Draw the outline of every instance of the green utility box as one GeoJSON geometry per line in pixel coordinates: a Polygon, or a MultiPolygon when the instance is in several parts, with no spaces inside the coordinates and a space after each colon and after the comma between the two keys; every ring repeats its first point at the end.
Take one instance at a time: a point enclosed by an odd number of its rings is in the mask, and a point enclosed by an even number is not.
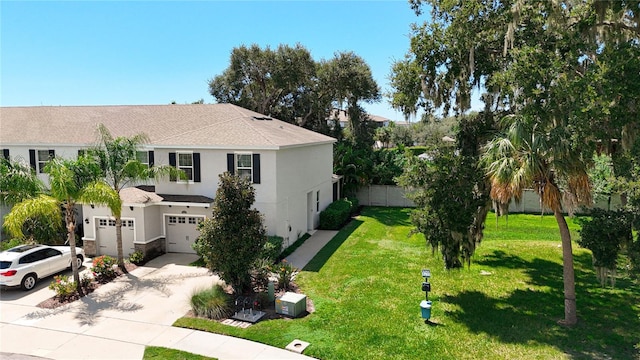
{"type": "Polygon", "coordinates": [[[306,295],[290,292],[286,292],[284,295],[276,299],[275,304],[276,313],[292,317],[297,317],[306,311],[306,295]]]}

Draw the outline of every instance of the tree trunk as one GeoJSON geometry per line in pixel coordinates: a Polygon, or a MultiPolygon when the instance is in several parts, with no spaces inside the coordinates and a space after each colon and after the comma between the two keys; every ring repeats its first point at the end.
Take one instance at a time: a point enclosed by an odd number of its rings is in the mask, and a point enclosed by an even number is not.
{"type": "Polygon", "coordinates": [[[558,224],[559,229],[562,242],[563,260],[563,278],[564,288],[565,318],[560,322],[564,325],[574,325],[577,323],[576,304],[575,281],[573,260],[571,236],[568,227],[566,220],[559,209],[554,211],[554,215],[558,224]]]}
{"type": "Polygon", "coordinates": [[[124,259],[122,239],[122,222],[121,217],[117,216],[115,218],[116,232],[117,254],[117,260],[118,266],[122,271],[126,273],[126,268],[124,264],[124,259]]]}
{"type": "Polygon", "coordinates": [[[84,294],[80,281],[79,271],[76,260],[77,256],[76,250],[75,231],[75,219],[73,205],[68,202],[64,205],[65,211],[65,220],[67,228],[67,240],[69,244],[70,248],[71,260],[71,266],[74,280],[78,294],[82,297],[84,294]]]}

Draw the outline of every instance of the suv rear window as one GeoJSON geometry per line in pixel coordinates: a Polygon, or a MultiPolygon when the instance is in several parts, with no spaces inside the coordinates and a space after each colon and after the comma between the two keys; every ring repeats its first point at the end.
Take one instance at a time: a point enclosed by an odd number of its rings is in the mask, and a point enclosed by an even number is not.
{"type": "Polygon", "coordinates": [[[5,269],[9,268],[12,262],[6,261],[0,261],[0,269],[5,269]]]}

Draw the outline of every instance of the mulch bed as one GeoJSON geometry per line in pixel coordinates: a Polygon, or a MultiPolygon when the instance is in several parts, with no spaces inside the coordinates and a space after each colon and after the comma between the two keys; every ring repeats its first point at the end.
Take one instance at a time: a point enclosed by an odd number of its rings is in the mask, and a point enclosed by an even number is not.
{"type": "MultiPolygon", "coordinates": [[[[76,301],[82,297],[77,293],[70,297],[63,299],[60,298],[56,295],[38,304],[37,307],[47,309],[54,309],[67,304],[76,301]]],[[[84,296],[88,295],[94,291],[102,285],[107,283],[124,274],[122,270],[118,268],[116,271],[117,275],[113,278],[105,281],[92,281],[88,287],[83,287],[84,296]]],[[[126,272],[130,272],[138,267],[131,263],[125,263],[126,272]]]]}

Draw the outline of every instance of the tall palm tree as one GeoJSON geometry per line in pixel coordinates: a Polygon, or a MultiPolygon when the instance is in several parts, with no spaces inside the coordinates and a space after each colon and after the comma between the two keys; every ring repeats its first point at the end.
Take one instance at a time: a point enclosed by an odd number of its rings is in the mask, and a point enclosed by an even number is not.
{"type": "MultiPolygon", "coordinates": [[[[149,142],[148,136],[142,133],[129,137],[120,137],[114,138],[106,126],[99,124],[97,130],[99,143],[88,152],[98,160],[104,179],[118,195],[122,189],[137,183],[145,182],[152,178],[158,178],[170,176],[185,178],[185,174],[173,167],[164,165],[156,166],[151,162],[147,164],[140,162],[137,155],[141,145],[149,142]]],[[[122,231],[121,208],[111,210],[115,220],[117,255],[118,266],[125,271],[122,241],[122,231]]]]}
{"type": "MultiPolygon", "coordinates": [[[[16,204],[5,218],[5,227],[15,236],[22,237],[22,226],[27,219],[37,216],[43,216],[57,219],[61,219],[60,208],[62,205],[67,232],[67,238],[70,248],[72,259],[76,259],[75,220],[75,205],[79,203],[91,203],[107,205],[112,211],[121,208],[121,202],[117,193],[112,190],[110,186],[100,179],[101,173],[98,164],[90,157],[82,156],[75,160],[70,160],[55,158],[49,161],[43,170],[49,174],[50,189],[48,194],[42,194],[36,197],[28,198],[16,204]]],[[[78,293],[84,295],[80,284],[79,271],[76,261],[71,261],[72,270],[78,293]]]]}
{"type": "Polygon", "coordinates": [[[509,123],[506,133],[495,138],[486,145],[483,160],[492,185],[491,197],[502,203],[507,203],[513,198],[520,201],[524,188],[533,188],[539,195],[543,206],[552,210],[560,231],[563,253],[563,273],[565,308],[565,316],[563,323],[570,325],[577,323],[575,284],[571,236],[563,212],[563,201],[565,205],[588,204],[591,200],[590,186],[587,171],[587,163],[582,159],[579,150],[571,146],[570,139],[565,130],[558,128],[544,129],[542,125],[525,117],[510,115],[502,120],[509,123]]]}

